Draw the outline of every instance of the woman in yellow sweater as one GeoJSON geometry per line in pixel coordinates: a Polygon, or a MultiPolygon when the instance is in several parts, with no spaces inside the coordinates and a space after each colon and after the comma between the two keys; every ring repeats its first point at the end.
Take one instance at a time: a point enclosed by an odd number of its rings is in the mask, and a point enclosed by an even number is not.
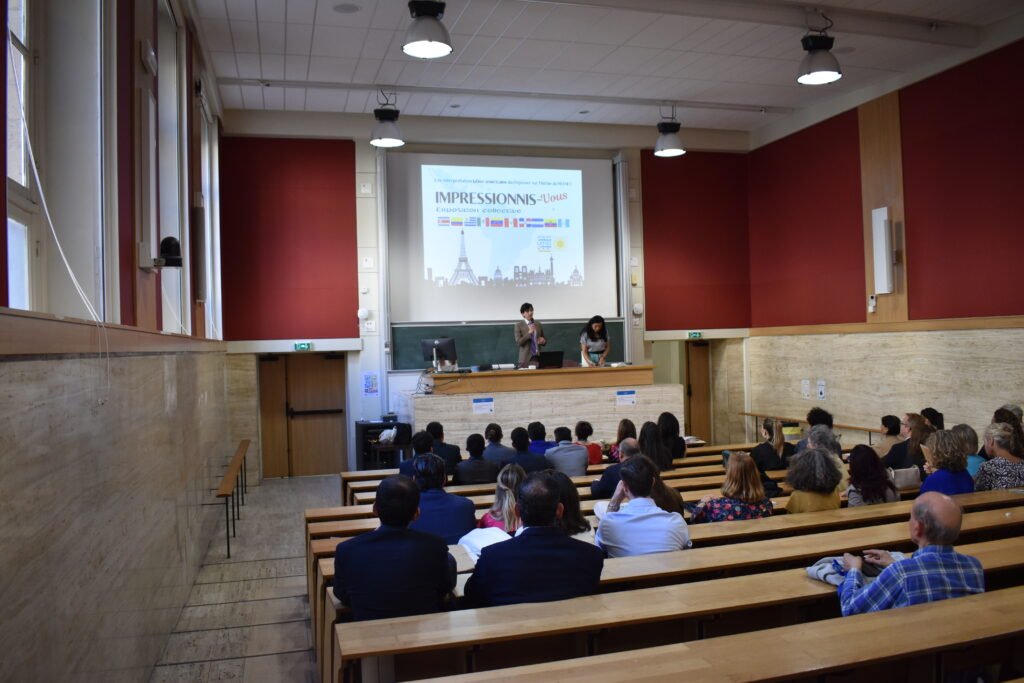
{"type": "Polygon", "coordinates": [[[841,482],[842,474],[833,456],[822,448],[812,448],[799,453],[791,459],[787,472],[787,481],[794,489],[786,506],[787,513],[794,513],[838,509],[841,503],[837,487],[841,482]]]}

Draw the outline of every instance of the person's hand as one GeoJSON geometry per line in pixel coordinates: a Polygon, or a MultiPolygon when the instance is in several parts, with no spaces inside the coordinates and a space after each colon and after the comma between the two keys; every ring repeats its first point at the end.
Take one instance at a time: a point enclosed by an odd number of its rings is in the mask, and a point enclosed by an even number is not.
{"type": "Polygon", "coordinates": [[[545,345],[546,343],[546,338],[544,337],[539,337],[537,340],[537,344],[540,345],[545,345]]]}
{"type": "Polygon", "coordinates": [[[715,499],[715,495],[706,495],[700,499],[699,504],[704,505],[705,505],[715,499]]]}
{"type": "Polygon", "coordinates": [[[886,567],[894,563],[895,560],[889,552],[885,550],[873,549],[868,549],[863,552],[864,558],[867,561],[881,567],[886,567]]]}
{"type": "Polygon", "coordinates": [[[605,365],[605,360],[603,357],[599,359],[598,365],[604,367],[605,365]]]}
{"type": "Polygon", "coordinates": [[[844,553],[843,558],[843,564],[847,571],[854,570],[852,569],[861,570],[862,568],[863,562],[862,558],[848,553],[844,553]]]}
{"type": "Polygon", "coordinates": [[[925,473],[930,475],[931,474],[935,472],[935,468],[933,467],[931,463],[926,461],[923,468],[925,473]]]}

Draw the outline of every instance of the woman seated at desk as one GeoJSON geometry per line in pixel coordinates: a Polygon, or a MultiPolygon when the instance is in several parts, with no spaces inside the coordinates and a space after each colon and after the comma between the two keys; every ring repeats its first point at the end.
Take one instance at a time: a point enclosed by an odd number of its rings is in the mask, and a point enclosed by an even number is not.
{"type": "Polygon", "coordinates": [[[604,318],[598,315],[592,317],[584,327],[580,336],[581,361],[585,367],[605,366],[605,361],[611,346],[608,337],[604,318]]]}

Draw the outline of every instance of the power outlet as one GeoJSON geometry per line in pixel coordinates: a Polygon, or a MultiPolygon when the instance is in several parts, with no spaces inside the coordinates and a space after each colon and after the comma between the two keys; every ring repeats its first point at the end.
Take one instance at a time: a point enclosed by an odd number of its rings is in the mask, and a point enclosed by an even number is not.
{"type": "Polygon", "coordinates": [[[376,320],[365,320],[363,324],[365,332],[376,332],[376,320]]]}

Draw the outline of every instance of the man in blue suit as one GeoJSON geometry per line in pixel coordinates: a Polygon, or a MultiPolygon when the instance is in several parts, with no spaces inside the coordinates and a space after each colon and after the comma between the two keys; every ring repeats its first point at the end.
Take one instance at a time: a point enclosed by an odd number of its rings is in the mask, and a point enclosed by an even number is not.
{"type": "MultiPolygon", "coordinates": [[[[411,444],[413,452],[413,457],[407,460],[403,461],[399,464],[399,473],[412,478],[413,476],[413,462],[416,456],[432,453],[433,438],[427,431],[421,431],[414,434],[411,438],[411,444]]],[[[448,475],[454,475],[454,469],[448,475]]]]}
{"type": "Polygon", "coordinates": [[[357,536],[338,544],[335,555],[334,593],[342,603],[350,606],[354,620],[367,620],[438,612],[443,609],[446,596],[454,589],[456,581],[456,564],[443,540],[433,535],[409,529],[408,525],[419,515],[420,490],[412,480],[402,475],[395,475],[384,479],[377,488],[374,511],[382,524],[374,531],[357,536]]]}
{"type": "Polygon", "coordinates": [[[447,473],[450,477],[454,475],[457,465],[462,459],[460,448],[457,445],[445,443],[443,427],[441,423],[435,421],[427,424],[426,431],[432,436],[433,440],[431,451],[435,454],[439,456],[444,460],[447,473]]]}
{"type": "Polygon", "coordinates": [[[604,560],[603,552],[595,546],[572,538],[556,525],[564,511],[559,499],[559,490],[554,478],[539,474],[531,474],[518,486],[516,507],[523,524],[514,538],[485,547],[465,588],[465,598],[470,605],[478,607],[559,600],[597,593],[604,560]]]}
{"type": "Polygon", "coordinates": [[[446,482],[445,465],[439,456],[429,453],[416,456],[412,461],[413,478],[420,490],[420,516],[410,525],[411,529],[433,534],[442,538],[447,545],[457,544],[464,535],[476,527],[477,522],[473,503],[467,498],[447,493],[444,488],[446,482]]]}
{"type": "Polygon", "coordinates": [[[510,462],[518,465],[523,468],[527,474],[544,470],[549,469],[550,465],[546,458],[529,450],[530,444],[530,439],[527,430],[517,426],[511,433],[511,441],[514,451],[514,455],[510,462]]]}
{"type": "Polygon", "coordinates": [[[503,432],[501,426],[495,423],[489,423],[486,428],[484,436],[487,442],[483,456],[484,460],[494,463],[501,467],[509,463],[515,457],[515,449],[502,445],[503,432]]]}

